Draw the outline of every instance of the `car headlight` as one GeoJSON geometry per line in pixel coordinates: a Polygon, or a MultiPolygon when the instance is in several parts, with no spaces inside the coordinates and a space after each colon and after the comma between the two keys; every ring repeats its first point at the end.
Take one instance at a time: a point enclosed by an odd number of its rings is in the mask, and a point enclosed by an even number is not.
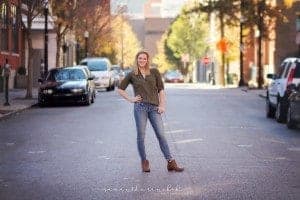
{"type": "Polygon", "coordinates": [[[53,90],[51,89],[44,89],[43,92],[43,94],[53,94],[53,90]]]}
{"type": "Polygon", "coordinates": [[[84,89],[80,88],[75,88],[70,90],[72,91],[70,92],[77,93],[83,93],[84,91],[84,89]]]}

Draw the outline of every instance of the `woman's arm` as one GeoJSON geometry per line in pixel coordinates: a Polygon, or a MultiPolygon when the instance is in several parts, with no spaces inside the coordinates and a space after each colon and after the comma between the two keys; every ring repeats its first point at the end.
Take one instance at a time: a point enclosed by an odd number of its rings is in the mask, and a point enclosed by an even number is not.
{"type": "Polygon", "coordinates": [[[140,95],[138,95],[134,97],[130,97],[126,91],[119,88],[117,89],[119,90],[117,90],[120,95],[126,100],[132,103],[139,102],[143,99],[142,98],[140,95]]]}
{"type": "Polygon", "coordinates": [[[160,90],[159,95],[159,101],[158,112],[161,114],[165,112],[165,109],[166,99],[164,90],[160,90]]]}

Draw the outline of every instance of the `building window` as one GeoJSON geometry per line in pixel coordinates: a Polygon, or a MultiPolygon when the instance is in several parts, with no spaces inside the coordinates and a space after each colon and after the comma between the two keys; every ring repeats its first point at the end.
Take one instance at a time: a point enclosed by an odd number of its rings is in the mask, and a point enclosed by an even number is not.
{"type": "Polygon", "coordinates": [[[19,35],[18,37],[19,29],[19,20],[18,13],[19,15],[17,7],[15,5],[11,5],[11,9],[12,25],[12,50],[14,53],[18,53],[19,43],[19,35]]]}
{"type": "Polygon", "coordinates": [[[2,3],[0,6],[1,6],[0,11],[0,24],[1,28],[0,33],[1,40],[0,49],[4,51],[8,51],[8,35],[9,29],[8,31],[9,24],[8,11],[8,7],[6,3],[2,3]]]}

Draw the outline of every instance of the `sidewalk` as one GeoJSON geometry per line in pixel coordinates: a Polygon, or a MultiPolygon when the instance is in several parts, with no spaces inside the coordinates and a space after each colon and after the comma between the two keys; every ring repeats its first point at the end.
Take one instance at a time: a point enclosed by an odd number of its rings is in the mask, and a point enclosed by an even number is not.
{"type": "Polygon", "coordinates": [[[0,93],[0,120],[2,120],[11,115],[22,111],[31,107],[36,104],[37,104],[37,97],[38,91],[35,87],[33,90],[33,98],[31,99],[25,99],[26,91],[25,89],[13,89],[9,90],[9,102],[10,106],[4,106],[5,100],[5,94],[4,92],[0,93]]]}

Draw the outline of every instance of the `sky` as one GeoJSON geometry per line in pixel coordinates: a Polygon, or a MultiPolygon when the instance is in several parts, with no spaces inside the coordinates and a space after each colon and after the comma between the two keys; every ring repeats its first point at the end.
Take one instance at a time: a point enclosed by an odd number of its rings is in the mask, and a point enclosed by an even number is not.
{"type": "MultiPolygon", "coordinates": [[[[144,4],[149,0],[111,0],[111,12],[114,13],[116,12],[118,4],[119,5],[127,5],[127,13],[130,14],[143,14],[143,8],[144,4]]],[[[181,8],[184,3],[188,1],[189,0],[161,0],[162,3],[161,14],[164,17],[174,17],[179,13],[181,8]]]]}

